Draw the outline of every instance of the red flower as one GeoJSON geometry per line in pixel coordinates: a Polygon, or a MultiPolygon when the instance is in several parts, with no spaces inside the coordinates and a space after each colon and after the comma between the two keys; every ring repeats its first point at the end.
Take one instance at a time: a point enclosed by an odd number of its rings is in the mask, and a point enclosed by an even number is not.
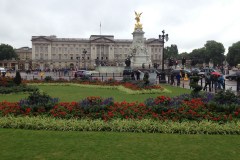
{"type": "Polygon", "coordinates": [[[237,116],[239,115],[239,112],[235,111],[237,112],[234,112],[234,115],[237,116]]]}

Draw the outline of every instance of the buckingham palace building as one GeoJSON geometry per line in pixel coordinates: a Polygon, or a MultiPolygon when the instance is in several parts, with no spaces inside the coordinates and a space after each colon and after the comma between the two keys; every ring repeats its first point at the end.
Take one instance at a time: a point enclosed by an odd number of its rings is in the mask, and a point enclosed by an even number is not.
{"type": "MultiPolygon", "coordinates": [[[[72,69],[78,69],[82,68],[93,69],[97,66],[125,66],[125,61],[127,57],[128,59],[133,39],[115,39],[113,35],[91,35],[90,38],[58,38],[54,35],[52,36],[32,36],[32,65],[32,69],[39,69],[43,70],[48,69],[61,69],[65,68],[72,69]]],[[[152,61],[152,67],[154,63],[160,65],[162,61],[163,46],[163,42],[158,39],[151,38],[149,39],[145,39],[144,42],[152,61]]]]}

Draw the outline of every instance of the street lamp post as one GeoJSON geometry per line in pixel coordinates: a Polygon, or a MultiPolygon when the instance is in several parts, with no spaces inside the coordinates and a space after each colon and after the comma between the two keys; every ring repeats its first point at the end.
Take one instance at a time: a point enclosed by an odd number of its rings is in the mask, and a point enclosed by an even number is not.
{"type": "Polygon", "coordinates": [[[162,59],[162,71],[160,75],[159,82],[160,83],[166,83],[165,73],[164,68],[164,45],[165,41],[168,41],[168,34],[165,34],[165,32],[163,29],[162,34],[163,35],[159,35],[159,41],[162,41],[163,43],[162,59]]]}
{"type": "Polygon", "coordinates": [[[86,65],[86,61],[85,57],[87,52],[84,48],[83,52],[84,56],[84,69],[86,69],[87,71],[86,65]]]}

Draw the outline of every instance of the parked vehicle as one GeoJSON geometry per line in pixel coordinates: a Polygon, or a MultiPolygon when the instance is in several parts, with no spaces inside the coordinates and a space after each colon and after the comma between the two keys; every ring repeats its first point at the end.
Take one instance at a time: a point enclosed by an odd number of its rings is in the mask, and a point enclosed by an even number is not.
{"type": "Polygon", "coordinates": [[[199,76],[204,77],[205,77],[205,76],[207,73],[218,72],[212,68],[204,68],[199,70],[201,71],[198,73],[199,76]]]}
{"type": "Polygon", "coordinates": [[[237,78],[237,74],[235,73],[228,75],[225,76],[225,79],[231,80],[230,81],[238,79],[237,78]]]}
{"type": "Polygon", "coordinates": [[[79,70],[75,72],[74,75],[76,77],[82,77],[87,76],[91,76],[91,72],[86,70],[79,70]]]}
{"type": "Polygon", "coordinates": [[[3,76],[7,73],[6,72],[5,68],[0,67],[0,75],[4,75],[3,76]]]}
{"type": "Polygon", "coordinates": [[[177,74],[183,75],[181,76],[185,76],[186,73],[188,77],[192,75],[190,71],[185,69],[175,69],[171,71],[171,74],[174,74],[176,76],[177,74]],[[181,73],[182,74],[180,74],[180,73],[181,73]]]}
{"type": "Polygon", "coordinates": [[[191,74],[194,75],[199,73],[200,71],[201,70],[197,68],[193,68],[192,70],[191,68],[191,74]]]}

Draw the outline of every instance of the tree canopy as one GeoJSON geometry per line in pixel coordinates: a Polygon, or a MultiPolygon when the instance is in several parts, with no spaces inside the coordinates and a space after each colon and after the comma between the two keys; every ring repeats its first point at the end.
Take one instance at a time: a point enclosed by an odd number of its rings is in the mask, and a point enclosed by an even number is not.
{"type": "Polygon", "coordinates": [[[171,44],[170,48],[169,46],[164,48],[164,53],[165,59],[174,58],[176,58],[178,55],[178,48],[176,44],[171,44]]]}
{"type": "Polygon", "coordinates": [[[207,63],[212,59],[214,66],[218,65],[222,65],[223,62],[225,58],[224,54],[225,50],[225,49],[222,43],[217,42],[212,40],[213,41],[207,41],[205,45],[204,46],[206,51],[205,56],[206,54],[205,62],[207,63]]]}
{"type": "Polygon", "coordinates": [[[203,48],[195,49],[190,53],[190,58],[192,62],[191,65],[193,66],[197,64],[201,64],[205,62],[206,60],[206,50],[203,46],[203,48]]]}
{"type": "MultiPolygon", "coordinates": [[[[201,48],[196,49],[192,50],[189,54],[185,52],[180,54],[178,53],[178,49],[177,45],[173,44],[170,46],[164,48],[165,59],[173,58],[174,59],[180,59],[183,57],[187,59],[189,59],[193,61],[192,65],[200,64],[205,63],[209,63],[209,62],[211,59],[214,65],[214,66],[221,65],[225,59],[224,53],[225,51],[225,49],[222,43],[214,41],[215,40],[208,40],[210,41],[206,41],[205,45],[201,48]]],[[[239,50],[240,52],[240,47],[239,50]]],[[[240,56],[239,57],[240,59],[240,56]]]]}
{"type": "Polygon", "coordinates": [[[240,63],[240,41],[237,42],[232,44],[233,45],[229,47],[228,52],[226,57],[227,61],[228,62],[230,66],[235,66],[240,63]]]}
{"type": "Polygon", "coordinates": [[[9,60],[13,58],[17,58],[18,57],[13,48],[13,47],[7,44],[1,44],[0,47],[0,60],[9,60]]]}

